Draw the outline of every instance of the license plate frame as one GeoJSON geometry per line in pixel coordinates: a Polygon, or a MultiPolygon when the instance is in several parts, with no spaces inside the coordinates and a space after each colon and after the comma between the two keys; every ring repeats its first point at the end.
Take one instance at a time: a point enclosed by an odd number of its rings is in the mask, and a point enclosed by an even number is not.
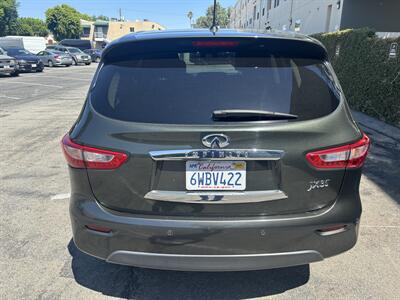
{"type": "Polygon", "coordinates": [[[185,174],[185,186],[187,191],[244,191],[246,188],[246,177],[247,173],[245,161],[186,161],[185,174]]]}

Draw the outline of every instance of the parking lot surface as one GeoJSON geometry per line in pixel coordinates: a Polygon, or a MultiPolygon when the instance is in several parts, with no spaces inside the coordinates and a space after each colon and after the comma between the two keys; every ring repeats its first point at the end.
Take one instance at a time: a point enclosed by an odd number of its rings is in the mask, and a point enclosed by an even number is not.
{"type": "Polygon", "coordinates": [[[61,137],[72,125],[79,113],[96,66],[97,65],[47,69],[41,74],[22,74],[18,78],[0,77],[0,254],[0,299],[103,299],[107,297],[138,299],[245,299],[270,297],[280,299],[400,299],[399,279],[400,269],[400,130],[356,113],[357,118],[372,140],[372,147],[361,182],[361,192],[363,210],[358,243],[353,249],[341,255],[310,265],[262,271],[213,273],[158,271],[108,264],[80,252],[73,244],[68,211],[69,191],[69,182],[66,165],[59,144],[61,137]]]}

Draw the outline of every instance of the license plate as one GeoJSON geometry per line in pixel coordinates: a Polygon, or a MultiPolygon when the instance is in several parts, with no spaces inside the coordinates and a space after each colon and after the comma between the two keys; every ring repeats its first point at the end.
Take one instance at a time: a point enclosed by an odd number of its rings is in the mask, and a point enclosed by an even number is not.
{"type": "Polygon", "coordinates": [[[33,64],[31,65],[33,68],[37,66],[36,64],[33,64]]]}
{"type": "Polygon", "coordinates": [[[6,69],[9,69],[11,67],[8,65],[4,65],[5,70],[6,69]]]}
{"type": "Polygon", "coordinates": [[[186,190],[245,190],[246,186],[246,162],[242,161],[186,161],[186,190]]]}

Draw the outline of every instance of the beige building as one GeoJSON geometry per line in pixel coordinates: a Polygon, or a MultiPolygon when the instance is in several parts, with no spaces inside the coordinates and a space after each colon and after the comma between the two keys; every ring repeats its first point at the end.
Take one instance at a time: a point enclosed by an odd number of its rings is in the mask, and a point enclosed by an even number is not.
{"type": "Polygon", "coordinates": [[[162,30],[166,29],[162,25],[145,19],[146,20],[140,21],[139,20],[133,21],[109,21],[97,20],[93,22],[84,20],[81,20],[82,32],[81,39],[88,40],[92,40],[94,48],[101,48],[105,44],[122,36],[127,34],[140,31],[162,30]]]}

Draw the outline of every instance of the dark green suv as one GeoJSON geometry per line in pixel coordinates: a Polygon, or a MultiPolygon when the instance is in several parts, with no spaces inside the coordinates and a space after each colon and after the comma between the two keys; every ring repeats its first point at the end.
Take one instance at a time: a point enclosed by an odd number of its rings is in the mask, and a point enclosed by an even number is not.
{"type": "Polygon", "coordinates": [[[161,269],[219,271],[263,269],[303,264],[322,260],[352,248],[356,242],[361,210],[359,187],[362,166],[367,155],[369,140],[353,120],[341,88],[322,44],[304,35],[272,33],[263,34],[233,31],[217,31],[198,30],[153,32],[132,34],[113,42],[105,49],[80,116],[61,144],[69,166],[72,192],[70,210],[75,245],[84,252],[113,263],[161,269]]]}

